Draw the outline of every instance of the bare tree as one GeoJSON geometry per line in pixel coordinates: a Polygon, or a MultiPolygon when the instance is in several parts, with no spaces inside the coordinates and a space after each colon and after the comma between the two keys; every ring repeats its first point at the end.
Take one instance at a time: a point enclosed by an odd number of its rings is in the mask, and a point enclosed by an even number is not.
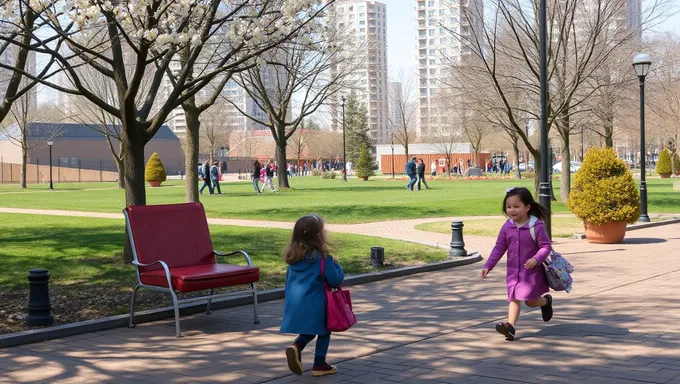
{"type": "Polygon", "coordinates": [[[230,115],[224,113],[226,103],[222,102],[218,102],[204,112],[200,126],[200,137],[203,144],[202,147],[204,153],[209,153],[209,159],[212,164],[214,157],[220,147],[229,147],[229,140],[235,126],[230,115]]]}
{"type": "MultiPolygon", "coordinates": [[[[286,150],[288,142],[305,118],[313,114],[342,89],[352,73],[362,62],[360,53],[345,45],[344,35],[336,31],[319,27],[306,29],[304,34],[261,55],[256,64],[249,70],[237,76],[237,81],[246,91],[258,107],[266,113],[268,119],[262,119],[230,100],[227,100],[245,116],[259,124],[269,127],[276,144],[277,151],[276,156],[279,165],[286,164],[287,158],[286,150]]],[[[280,172],[278,179],[279,188],[290,188],[286,172],[280,172]]]]}
{"type": "Polygon", "coordinates": [[[300,164],[302,155],[306,152],[307,143],[309,135],[309,132],[302,126],[296,130],[292,136],[290,137],[289,144],[292,154],[296,157],[298,167],[300,164]]]}
{"type": "Polygon", "coordinates": [[[406,158],[409,158],[409,145],[416,138],[417,134],[414,128],[414,121],[418,106],[416,96],[413,91],[416,89],[416,83],[413,77],[401,72],[398,82],[391,82],[389,88],[389,107],[388,122],[395,139],[404,147],[406,158]]]}

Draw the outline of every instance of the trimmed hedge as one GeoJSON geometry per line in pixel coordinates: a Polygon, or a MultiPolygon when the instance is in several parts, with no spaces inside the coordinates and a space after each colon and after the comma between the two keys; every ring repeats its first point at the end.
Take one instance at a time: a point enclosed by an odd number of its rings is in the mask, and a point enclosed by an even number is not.
{"type": "Polygon", "coordinates": [[[360,155],[358,163],[356,166],[356,175],[360,178],[367,178],[375,175],[375,164],[372,157],[371,153],[366,145],[362,145],[360,151],[360,155]]]}
{"type": "Polygon", "coordinates": [[[659,154],[659,158],[656,164],[656,172],[660,175],[668,175],[672,173],[672,167],[670,151],[665,147],[659,154]]]}
{"type": "Polygon", "coordinates": [[[632,174],[624,161],[618,158],[615,151],[610,148],[592,148],[587,153],[581,168],[574,176],[574,182],[569,197],[568,206],[577,217],[588,223],[600,225],[612,222],[620,222],[635,223],[640,215],[640,199],[638,190],[632,174]]]}
{"type": "Polygon", "coordinates": [[[163,164],[160,158],[156,152],[154,152],[149,159],[146,166],[145,171],[145,181],[159,181],[164,182],[167,178],[166,172],[163,164]]]}

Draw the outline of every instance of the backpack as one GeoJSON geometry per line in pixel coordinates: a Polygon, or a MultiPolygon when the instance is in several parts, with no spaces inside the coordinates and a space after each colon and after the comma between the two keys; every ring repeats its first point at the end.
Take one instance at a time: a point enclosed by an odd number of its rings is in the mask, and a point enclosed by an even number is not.
{"type": "MultiPolygon", "coordinates": [[[[565,291],[568,293],[572,290],[573,279],[570,274],[573,273],[573,266],[560,254],[551,249],[551,253],[549,256],[543,263],[549,287],[556,291],[565,291]]],[[[534,226],[538,220],[536,217],[532,216],[529,223],[530,227],[530,233],[532,238],[536,243],[536,236],[534,226]]]]}

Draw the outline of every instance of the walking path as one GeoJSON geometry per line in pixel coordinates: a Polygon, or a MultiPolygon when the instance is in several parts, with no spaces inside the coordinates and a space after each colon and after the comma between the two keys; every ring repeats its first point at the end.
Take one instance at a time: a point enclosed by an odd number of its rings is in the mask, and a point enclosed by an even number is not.
{"type": "MultiPolygon", "coordinates": [[[[500,263],[487,280],[479,280],[479,265],[355,286],[351,290],[359,324],[347,332],[332,335],[329,360],[338,365],[339,374],[324,378],[312,378],[308,370],[303,376],[292,376],[285,365],[283,350],[293,338],[278,332],[283,306],[282,300],[261,304],[261,324],[252,325],[252,308],[247,306],[216,311],[213,315],[186,316],[182,322],[184,337],[175,339],[171,320],[142,325],[134,329],[121,328],[19,347],[0,350],[0,383],[30,382],[71,383],[105,382],[122,383],[228,382],[233,383],[438,383],[680,383],[680,264],[676,261],[680,248],[679,224],[631,232],[623,245],[596,245],[581,241],[559,239],[554,246],[575,264],[575,285],[571,294],[555,293],[555,319],[549,323],[543,323],[537,310],[524,313],[518,325],[518,341],[507,342],[493,330],[493,323],[504,318],[506,311],[504,265],[500,263]]],[[[309,370],[313,353],[312,345],[303,355],[304,367],[309,370]]],[[[486,256],[494,242],[487,240],[478,249],[486,256]]]]}

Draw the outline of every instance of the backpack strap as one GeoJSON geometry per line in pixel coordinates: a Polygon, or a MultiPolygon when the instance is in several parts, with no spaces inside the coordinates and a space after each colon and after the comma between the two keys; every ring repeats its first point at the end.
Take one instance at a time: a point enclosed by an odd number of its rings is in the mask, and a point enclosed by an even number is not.
{"type": "Polygon", "coordinates": [[[536,242],[535,225],[538,220],[539,219],[534,216],[531,216],[530,219],[529,224],[529,228],[531,236],[534,242],[536,242]]]}

